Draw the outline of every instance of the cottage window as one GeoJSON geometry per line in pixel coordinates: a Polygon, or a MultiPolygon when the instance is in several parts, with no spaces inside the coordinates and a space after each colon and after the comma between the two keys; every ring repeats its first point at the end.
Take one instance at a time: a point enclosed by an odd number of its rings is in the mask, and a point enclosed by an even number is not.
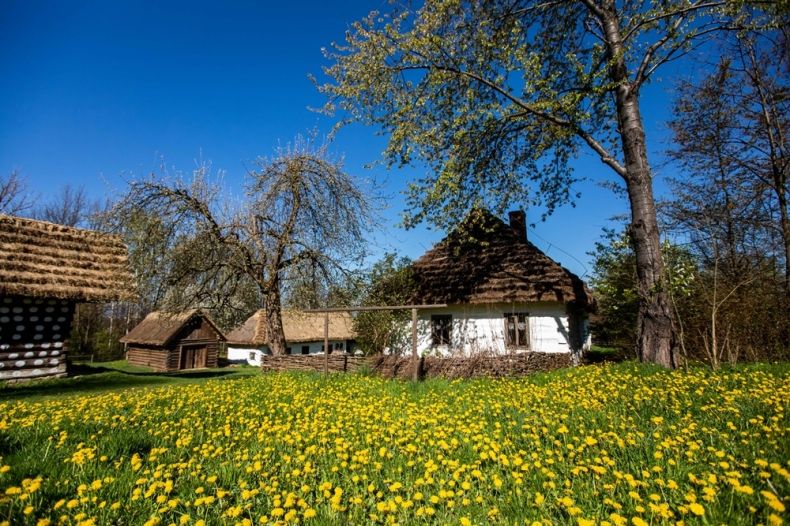
{"type": "Polygon", "coordinates": [[[451,340],[452,315],[431,315],[432,344],[435,346],[442,345],[449,345],[451,340]]]}
{"type": "Polygon", "coordinates": [[[528,313],[506,313],[504,316],[505,327],[506,347],[510,348],[529,349],[529,317],[528,313]]]}
{"type": "Polygon", "coordinates": [[[334,349],[337,350],[342,350],[343,348],[343,342],[335,342],[334,345],[334,349]]]}
{"type": "Polygon", "coordinates": [[[252,361],[257,361],[257,353],[254,351],[253,351],[249,353],[249,360],[252,361]]]}
{"type": "Polygon", "coordinates": [[[292,348],[290,347],[286,347],[285,352],[286,355],[291,355],[292,351],[292,348]]]}
{"type": "Polygon", "coordinates": [[[308,346],[310,345],[303,345],[301,348],[301,353],[302,355],[306,355],[309,354],[310,347],[308,346]]]}

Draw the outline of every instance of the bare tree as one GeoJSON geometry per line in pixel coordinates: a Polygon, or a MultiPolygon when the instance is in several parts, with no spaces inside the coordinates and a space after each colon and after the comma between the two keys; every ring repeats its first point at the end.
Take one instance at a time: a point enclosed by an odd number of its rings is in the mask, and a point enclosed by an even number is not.
{"type": "Polygon", "coordinates": [[[11,215],[18,215],[32,208],[33,204],[33,200],[27,189],[26,183],[17,171],[13,171],[7,176],[0,176],[0,213],[11,215]]]}
{"type": "Polygon", "coordinates": [[[709,278],[704,281],[705,287],[699,287],[708,317],[708,323],[698,329],[702,343],[702,349],[710,365],[714,370],[719,368],[723,358],[732,364],[737,363],[740,352],[740,346],[737,338],[732,337],[733,323],[725,319],[722,324],[722,312],[733,300],[738,299],[736,295],[741,288],[746,287],[756,279],[755,274],[745,274],[733,279],[722,279],[718,263],[718,251],[716,251],[713,267],[707,273],[709,278]]]}
{"type": "Polygon", "coordinates": [[[69,183],[61,188],[57,194],[34,211],[35,218],[58,224],[70,226],[81,226],[87,221],[90,214],[95,208],[95,204],[90,203],[83,186],[72,187],[69,183]]]}
{"type": "Polygon", "coordinates": [[[683,176],[671,180],[674,195],[665,213],[668,227],[689,237],[703,261],[710,268],[715,263],[726,276],[733,277],[748,272],[765,259],[772,259],[784,268],[785,293],[790,295],[790,220],[788,216],[788,201],[790,165],[788,136],[790,125],[790,74],[773,58],[780,55],[780,35],[766,33],[761,35],[740,34],[730,42],[730,52],[720,60],[716,72],[698,83],[680,83],[671,126],[675,143],[670,154],[683,171],[683,176]]]}
{"type": "Polygon", "coordinates": [[[259,158],[247,175],[244,199],[235,203],[222,198],[219,186],[209,181],[209,168],[204,165],[195,170],[191,179],[151,177],[131,183],[129,192],[116,207],[113,215],[122,218],[141,211],[164,222],[173,241],[163,266],[170,292],[163,304],[175,309],[190,306],[204,306],[217,309],[235,309],[234,300],[245,292],[254,294],[259,305],[266,310],[269,347],[274,354],[285,354],[285,342],[281,318],[281,302],[284,278],[300,268],[314,268],[325,282],[336,280],[344,274],[346,268],[360,261],[365,247],[363,235],[372,220],[365,194],[343,170],[341,161],[329,157],[326,144],[318,146],[310,139],[298,138],[293,144],[279,149],[273,158],[259,158]]]}

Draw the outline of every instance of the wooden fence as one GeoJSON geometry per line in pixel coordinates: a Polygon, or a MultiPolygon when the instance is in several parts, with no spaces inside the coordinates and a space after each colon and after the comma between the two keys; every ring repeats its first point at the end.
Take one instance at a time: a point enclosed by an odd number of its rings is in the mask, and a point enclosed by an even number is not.
{"type": "MultiPolygon", "coordinates": [[[[481,356],[462,358],[422,357],[417,362],[417,377],[422,378],[436,377],[457,378],[520,376],[536,372],[541,372],[572,366],[571,356],[567,353],[552,353],[530,352],[526,353],[498,356],[481,356]]],[[[309,371],[350,372],[365,370],[379,374],[387,378],[414,378],[414,360],[407,356],[385,356],[379,355],[367,357],[342,354],[330,354],[329,356],[319,355],[301,355],[267,356],[263,358],[262,367],[263,371],[309,371]]]]}

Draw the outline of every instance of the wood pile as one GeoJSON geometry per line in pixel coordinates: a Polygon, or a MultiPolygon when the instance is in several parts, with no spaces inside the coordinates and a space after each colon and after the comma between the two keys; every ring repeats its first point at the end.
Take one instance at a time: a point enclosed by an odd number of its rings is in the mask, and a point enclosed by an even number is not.
{"type": "Polygon", "coordinates": [[[362,356],[357,356],[346,354],[329,354],[328,359],[322,354],[316,355],[294,355],[272,356],[264,356],[262,360],[262,370],[267,371],[324,371],[326,362],[328,372],[354,372],[368,363],[369,358],[362,356]]]}

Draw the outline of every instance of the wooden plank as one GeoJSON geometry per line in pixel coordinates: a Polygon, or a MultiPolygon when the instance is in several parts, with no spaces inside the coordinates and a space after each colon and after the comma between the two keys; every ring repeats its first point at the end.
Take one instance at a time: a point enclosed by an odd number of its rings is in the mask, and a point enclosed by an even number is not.
{"type": "Polygon", "coordinates": [[[329,312],[326,311],[324,321],[324,373],[327,374],[328,372],[329,345],[329,312]]]}
{"type": "Polygon", "coordinates": [[[415,382],[419,380],[419,362],[418,353],[417,346],[418,348],[417,335],[417,308],[412,308],[412,358],[413,376],[412,378],[415,382]]]}
{"type": "Polygon", "coordinates": [[[0,370],[0,381],[30,379],[37,378],[61,376],[66,374],[66,363],[62,363],[56,366],[10,370],[0,370]]]}
{"type": "Polygon", "coordinates": [[[421,304],[419,305],[407,305],[385,306],[353,307],[355,306],[336,308],[314,309],[309,309],[302,311],[309,313],[321,313],[344,312],[355,312],[378,311],[406,310],[417,309],[423,310],[427,309],[444,308],[448,306],[447,304],[421,304]]]}
{"type": "Polygon", "coordinates": [[[160,350],[154,349],[143,349],[129,346],[127,353],[127,360],[130,364],[149,367],[157,371],[168,371],[168,352],[165,348],[160,350]]]}
{"type": "Polygon", "coordinates": [[[0,297],[0,380],[12,380],[54,376],[62,376],[66,371],[66,355],[74,308],[73,302],[43,298],[0,297]]]}
{"type": "Polygon", "coordinates": [[[51,348],[40,348],[24,348],[12,349],[5,351],[0,351],[0,362],[14,361],[20,359],[45,358],[58,357],[65,354],[65,350],[63,347],[51,348]]]}
{"type": "Polygon", "coordinates": [[[206,346],[207,350],[206,367],[213,368],[218,366],[219,346],[219,342],[214,342],[206,346]]]}

